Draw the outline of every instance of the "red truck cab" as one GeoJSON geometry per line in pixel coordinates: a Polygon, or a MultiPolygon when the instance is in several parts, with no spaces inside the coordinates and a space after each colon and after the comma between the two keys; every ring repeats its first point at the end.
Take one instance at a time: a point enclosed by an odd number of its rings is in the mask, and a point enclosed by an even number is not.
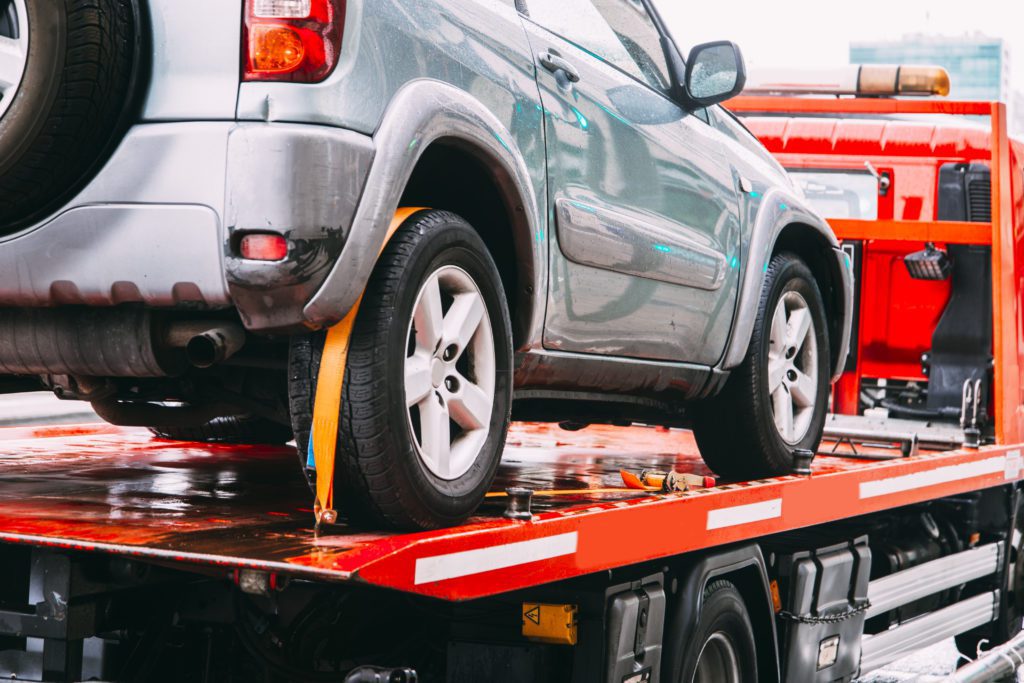
{"type": "MultiPolygon", "coordinates": [[[[855,96],[825,100],[803,97],[809,90],[799,90],[800,96],[744,96],[727,105],[791,173],[811,201],[831,223],[852,257],[856,280],[856,310],[850,360],[833,396],[833,411],[839,414],[962,421],[963,381],[981,379],[981,430],[992,436],[998,414],[991,366],[995,360],[992,330],[993,277],[991,263],[992,227],[995,219],[1010,225],[1024,225],[1024,142],[1003,137],[1009,175],[1003,187],[1010,192],[993,191],[993,130],[1005,127],[1005,119],[989,111],[991,104],[901,99],[855,96]],[[935,246],[929,253],[944,262],[945,276],[928,279],[914,277],[904,261],[911,253],[924,255],[929,242],[935,246]],[[994,217],[1005,206],[1012,215],[994,217]],[[990,115],[964,117],[977,111],[990,115]]],[[[1020,301],[1006,302],[995,309],[996,323],[1021,329],[1020,301]]],[[[1013,231],[1013,262],[1024,262],[1024,236],[1013,231]]],[[[1013,283],[1022,282],[1018,264],[1013,271],[1013,283]]]]}

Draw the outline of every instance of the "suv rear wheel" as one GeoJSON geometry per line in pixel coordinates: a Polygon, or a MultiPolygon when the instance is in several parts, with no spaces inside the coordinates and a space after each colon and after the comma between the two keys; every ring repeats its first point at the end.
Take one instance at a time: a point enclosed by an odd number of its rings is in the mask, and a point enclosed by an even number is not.
{"type": "MultiPolygon", "coordinates": [[[[385,248],[366,288],[351,336],[345,372],[336,452],[335,503],[352,519],[371,524],[420,529],[449,526],[463,521],[478,507],[494,478],[508,429],[511,404],[511,326],[502,283],[495,264],[477,233],[460,217],[444,211],[420,211],[402,225],[385,248]]],[[[292,418],[301,462],[307,461],[316,381],[325,334],[294,338],[289,370],[292,418]]]]}
{"type": "Polygon", "coordinates": [[[795,254],[779,253],[769,263],[754,330],[747,355],[742,364],[734,370],[721,394],[694,407],[694,433],[703,458],[713,471],[730,479],[753,478],[786,474],[792,470],[794,450],[801,449],[816,451],[822,437],[829,396],[829,351],[824,303],[814,277],[806,265],[795,254]]]}
{"type": "Polygon", "coordinates": [[[39,220],[76,190],[111,150],[116,133],[125,121],[139,65],[139,33],[132,0],[0,0],[0,206],[4,207],[0,225],[0,237],[39,220]]]}

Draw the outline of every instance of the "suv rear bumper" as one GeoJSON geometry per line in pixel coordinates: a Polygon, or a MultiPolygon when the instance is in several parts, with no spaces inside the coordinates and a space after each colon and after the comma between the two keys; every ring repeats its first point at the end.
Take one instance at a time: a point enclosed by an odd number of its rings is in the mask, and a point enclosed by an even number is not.
{"type": "Polygon", "coordinates": [[[0,307],[38,307],[62,305],[108,306],[133,303],[154,307],[203,309],[237,307],[246,325],[253,330],[277,330],[302,325],[302,308],[322,283],[346,241],[373,155],[372,139],[359,133],[322,126],[272,123],[194,122],[138,125],[130,130],[112,158],[80,195],[50,220],[0,241],[0,307]],[[248,261],[237,256],[238,235],[251,230],[280,233],[289,240],[289,255],[280,262],[248,261]]]}

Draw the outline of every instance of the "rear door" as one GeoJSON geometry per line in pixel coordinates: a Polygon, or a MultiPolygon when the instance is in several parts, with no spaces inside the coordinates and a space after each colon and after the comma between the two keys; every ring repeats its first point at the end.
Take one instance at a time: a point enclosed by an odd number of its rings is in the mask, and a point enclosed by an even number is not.
{"type": "Polygon", "coordinates": [[[728,336],[737,292],[739,228],[736,185],[714,129],[703,120],[686,112],[670,98],[669,73],[657,28],[640,0],[528,0],[525,20],[535,58],[545,117],[551,225],[551,272],[544,342],[548,349],[713,364],[722,356],[728,336]]]}

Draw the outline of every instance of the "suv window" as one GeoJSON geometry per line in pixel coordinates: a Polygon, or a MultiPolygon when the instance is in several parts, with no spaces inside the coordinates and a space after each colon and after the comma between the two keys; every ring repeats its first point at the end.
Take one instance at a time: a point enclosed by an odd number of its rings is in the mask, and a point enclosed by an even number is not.
{"type": "Polygon", "coordinates": [[[528,5],[530,19],[656,89],[665,91],[669,88],[668,68],[656,26],[640,0],[529,0],[528,5]]]}

